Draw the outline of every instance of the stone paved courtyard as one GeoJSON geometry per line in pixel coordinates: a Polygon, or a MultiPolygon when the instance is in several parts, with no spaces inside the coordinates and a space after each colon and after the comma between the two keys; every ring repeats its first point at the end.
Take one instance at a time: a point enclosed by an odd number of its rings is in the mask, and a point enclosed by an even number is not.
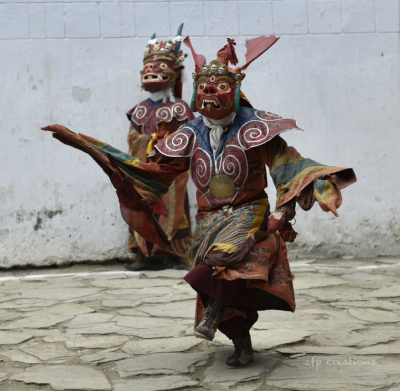
{"type": "Polygon", "coordinates": [[[256,360],[249,367],[235,370],[224,368],[224,360],[232,351],[230,341],[219,333],[212,344],[192,337],[195,294],[182,279],[186,271],[171,270],[136,273],[124,272],[121,265],[80,265],[59,269],[44,269],[33,271],[4,271],[0,273],[0,391],[101,390],[130,391],[198,390],[218,390],[231,389],[245,391],[278,390],[381,390],[400,391],[400,259],[379,258],[368,260],[311,260],[290,262],[295,276],[297,309],[294,314],[275,311],[262,312],[252,332],[256,360]]]}

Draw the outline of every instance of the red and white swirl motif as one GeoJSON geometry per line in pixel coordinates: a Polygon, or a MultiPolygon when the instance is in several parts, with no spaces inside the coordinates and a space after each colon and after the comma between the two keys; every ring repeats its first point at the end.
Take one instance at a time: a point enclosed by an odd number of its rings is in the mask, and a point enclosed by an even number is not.
{"type": "Polygon", "coordinates": [[[186,106],[180,102],[176,102],[172,107],[172,112],[174,116],[179,117],[183,116],[185,115],[187,110],[188,110],[186,106]]]}
{"type": "Polygon", "coordinates": [[[255,114],[256,117],[262,120],[267,121],[273,121],[282,119],[282,117],[276,114],[269,112],[260,111],[256,111],[255,114]]]}
{"type": "Polygon", "coordinates": [[[247,160],[246,156],[244,152],[239,146],[233,145],[228,145],[225,149],[223,154],[219,160],[222,161],[220,169],[221,174],[224,174],[230,177],[234,183],[236,187],[241,187],[246,179],[248,170],[247,165],[247,160]]]}
{"type": "Polygon", "coordinates": [[[294,129],[299,129],[296,124],[296,120],[282,118],[274,114],[256,110],[255,115],[258,119],[247,122],[240,128],[237,134],[237,140],[239,145],[245,150],[262,145],[267,142],[280,133],[294,129]]]}
{"type": "Polygon", "coordinates": [[[267,141],[269,134],[269,128],[266,122],[260,121],[252,121],[245,126],[241,130],[239,134],[239,143],[247,150],[246,146],[249,145],[251,149],[252,144],[259,145],[267,141]]]}
{"type": "MultiPolygon", "coordinates": [[[[220,173],[229,177],[234,182],[235,191],[229,199],[216,199],[209,191],[206,195],[206,198],[209,204],[214,207],[218,207],[232,203],[238,194],[242,186],[243,186],[247,179],[249,169],[246,154],[244,150],[240,146],[236,145],[236,141],[234,137],[225,148],[223,153],[218,157],[216,163],[220,173]]],[[[208,184],[212,178],[217,175],[215,169],[207,180],[208,184]]],[[[199,188],[203,192],[205,191],[199,188]]]]}
{"type": "Polygon", "coordinates": [[[137,105],[136,108],[132,114],[132,117],[134,117],[138,119],[139,120],[146,116],[147,110],[147,108],[145,106],[141,105],[137,105]]]}
{"type": "MultiPolygon", "coordinates": [[[[163,139],[155,145],[155,149],[162,153],[164,155],[172,157],[176,156],[187,157],[191,156],[193,152],[194,145],[196,140],[196,136],[192,132],[187,130],[188,128],[182,127],[175,132],[163,139]]],[[[151,155],[154,155],[154,151],[153,151],[151,155]]]]}
{"type": "Polygon", "coordinates": [[[141,127],[144,134],[151,134],[157,132],[159,122],[171,122],[175,118],[180,122],[187,120],[190,121],[195,118],[188,105],[183,100],[178,100],[174,103],[170,101],[164,104],[162,103],[155,107],[147,101],[143,101],[128,113],[132,122],[141,127]]]}
{"type": "Polygon", "coordinates": [[[191,172],[192,178],[196,186],[201,192],[205,193],[208,189],[208,185],[211,179],[212,165],[212,161],[210,156],[204,149],[197,147],[194,152],[191,161],[191,172]]]}
{"type": "Polygon", "coordinates": [[[167,106],[163,106],[156,110],[156,119],[158,123],[161,119],[161,121],[170,122],[172,119],[173,118],[172,113],[169,107],[167,106]]]}
{"type": "Polygon", "coordinates": [[[156,117],[158,122],[162,121],[169,122],[175,117],[179,120],[182,116],[185,116],[187,108],[185,105],[180,102],[176,102],[171,106],[165,105],[156,110],[156,117]]]}

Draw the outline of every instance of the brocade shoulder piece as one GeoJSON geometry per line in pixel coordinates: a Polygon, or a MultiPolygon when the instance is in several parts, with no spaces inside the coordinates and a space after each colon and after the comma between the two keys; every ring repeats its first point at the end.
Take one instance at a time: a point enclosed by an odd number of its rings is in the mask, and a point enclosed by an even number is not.
{"type": "Polygon", "coordinates": [[[150,99],[145,100],[127,112],[128,119],[137,125],[143,127],[143,133],[150,134],[157,132],[157,125],[162,122],[171,122],[175,117],[178,121],[191,120],[194,118],[189,106],[182,99],[175,98],[175,102],[168,101],[167,103],[158,102],[154,102],[150,99]]]}
{"type": "Polygon", "coordinates": [[[244,150],[248,150],[266,143],[279,134],[294,129],[299,129],[295,120],[283,118],[275,114],[268,112],[247,108],[242,108],[237,120],[233,126],[237,125],[238,128],[237,133],[237,143],[244,150]]]}
{"type": "Polygon", "coordinates": [[[186,124],[179,129],[163,139],[154,146],[154,150],[147,156],[151,157],[154,156],[158,152],[166,156],[173,157],[191,157],[193,153],[194,147],[196,143],[196,136],[192,129],[186,124]]]}

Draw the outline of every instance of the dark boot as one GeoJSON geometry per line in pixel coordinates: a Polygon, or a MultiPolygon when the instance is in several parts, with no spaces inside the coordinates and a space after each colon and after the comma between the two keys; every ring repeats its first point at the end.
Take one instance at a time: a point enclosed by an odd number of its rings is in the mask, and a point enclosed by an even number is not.
{"type": "Polygon", "coordinates": [[[125,270],[133,271],[148,270],[152,268],[152,266],[151,261],[149,257],[145,257],[142,253],[136,253],[136,255],[135,259],[132,263],[128,263],[124,265],[125,270]]]}
{"type": "Polygon", "coordinates": [[[225,307],[211,298],[209,298],[208,306],[207,307],[203,318],[199,324],[194,329],[194,335],[198,338],[202,338],[211,341],[214,339],[215,333],[218,327],[219,322],[225,309],[225,307]]]}
{"type": "Polygon", "coordinates": [[[253,352],[249,330],[243,331],[236,337],[232,340],[234,344],[235,350],[233,354],[226,360],[225,364],[226,368],[233,369],[239,368],[245,366],[253,361],[253,352]]]}

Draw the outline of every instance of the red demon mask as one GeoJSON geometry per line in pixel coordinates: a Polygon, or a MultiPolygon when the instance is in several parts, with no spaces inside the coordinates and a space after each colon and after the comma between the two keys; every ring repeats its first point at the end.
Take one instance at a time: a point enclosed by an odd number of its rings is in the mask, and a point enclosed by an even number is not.
{"type": "MultiPolygon", "coordinates": [[[[181,63],[185,60],[188,54],[183,54],[180,48],[182,39],[180,35],[184,24],[181,24],[178,30],[177,36],[173,39],[163,42],[158,41],[155,34],[152,36],[145,49],[143,62],[144,64],[143,70],[140,72],[143,89],[149,92],[157,92],[165,89],[176,82],[180,81],[181,72],[184,67],[181,63]]],[[[178,85],[178,89],[182,87],[178,85]]]]}
{"type": "Polygon", "coordinates": [[[143,70],[140,72],[143,89],[149,92],[157,92],[165,89],[175,81],[181,73],[181,70],[185,67],[182,65],[176,64],[177,61],[168,53],[157,53],[150,56],[145,60],[143,70]]]}
{"type": "Polygon", "coordinates": [[[237,80],[234,80],[236,76],[241,79],[241,73],[233,74],[228,70],[227,66],[218,62],[216,59],[208,65],[203,66],[201,75],[197,80],[197,88],[195,102],[196,108],[199,113],[210,118],[214,118],[214,119],[226,117],[235,110],[235,99],[237,91],[237,80]]]}
{"type": "Polygon", "coordinates": [[[191,104],[192,111],[197,111],[207,117],[215,119],[224,118],[233,112],[239,112],[241,106],[252,107],[241,92],[241,84],[246,75],[242,72],[257,58],[274,44],[279,39],[273,35],[269,37],[261,37],[255,38],[246,42],[247,49],[246,58],[246,65],[233,69],[228,66],[229,62],[235,65],[238,63],[234,47],[236,44],[234,40],[228,38],[228,44],[218,51],[217,56],[217,60],[213,60],[207,66],[204,56],[195,53],[189,37],[185,38],[184,43],[190,47],[195,63],[195,74],[193,72],[194,86],[191,104]]]}

